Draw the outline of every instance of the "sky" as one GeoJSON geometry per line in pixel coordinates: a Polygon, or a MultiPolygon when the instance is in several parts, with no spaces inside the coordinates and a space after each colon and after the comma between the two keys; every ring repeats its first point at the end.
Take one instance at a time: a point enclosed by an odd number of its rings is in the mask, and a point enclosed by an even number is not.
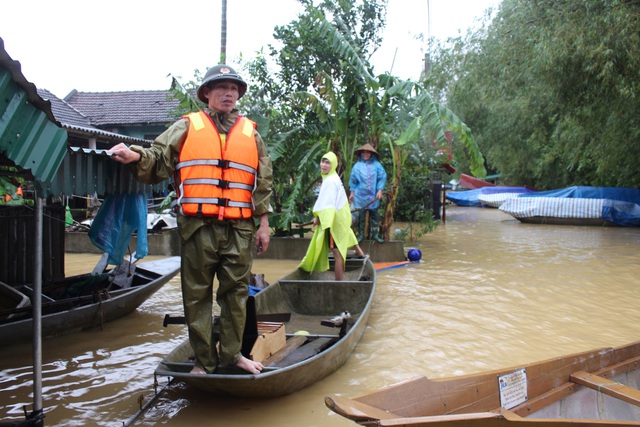
{"type": "MultiPolygon", "coordinates": [[[[220,52],[221,0],[184,0],[180,2],[164,0],[112,0],[103,2],[83,0],[30,0],[8,2],[2,6],[0,17],[0,37],[8,54],[21,63],[23,75],[39,88],[45,88],[61,99],[74,89],[84,92],[147,90],[169,90],[172,75],[185,82],[193,79],[195,68],[203,72],[218,62],[220,52]]],[[[488,7],[497,7],[499,0],[388,0],[387,21],[383,45],[371,59],[376,73],[390,72],[400,78],[418,80],[424,55],[427,50],[426,35],[442,39],[463,33],[480,18],[488,7]]],[[[249,60],[263,47],[274,42],[272,35],[275,26],[289,24],[301,11],[297,0],[227,0],[227,63],[233,66],[239,56],[249,60]]]]}

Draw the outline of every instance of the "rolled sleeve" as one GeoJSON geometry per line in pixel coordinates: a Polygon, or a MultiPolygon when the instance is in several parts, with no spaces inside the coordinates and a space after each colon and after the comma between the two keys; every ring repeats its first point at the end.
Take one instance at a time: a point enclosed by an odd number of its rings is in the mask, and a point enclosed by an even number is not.
{"type": "Polygon", "coordinates": [[[131,146],[130,149],[140,154],[140,161],[132,165],[133,172],[140,181],[145,183],[152,184],[158,183],[167,179],[172,178],[182,144],[186,138],[188,129],[188,120],[183,119],[176,122],[164,132],[156,138],[150,148],[145,148],[137,146],[131,146]]]}

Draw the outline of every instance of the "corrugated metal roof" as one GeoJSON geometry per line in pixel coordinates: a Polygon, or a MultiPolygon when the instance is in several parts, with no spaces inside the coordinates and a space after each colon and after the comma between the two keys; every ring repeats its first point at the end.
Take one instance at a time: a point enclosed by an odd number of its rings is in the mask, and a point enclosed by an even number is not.
{"type": "Polygon", "coordinates": [[[128,165],[123,165],[110,159],[110,155],[107,150],[100,150],[70,147],[58,172],[47,189],[51,195],[91,195],[95,193],[102,195],[117,193],[142,193],[149,194],[153,192],[160,193],[164,192],[170,182],[166,181],[153,186],[139,182],[133,176],[128,165]]]}
{"type": "MultiPolygon", "coordinates": [[[[68,133],[54,117],[51,102],[42,98],[38,93],[35,85],[27,81],[21,71],[20,63],[12,59],[4,49],[4,42],[0,37],[0,154],[12,163],[28,172],[37,182],[41,196],[84,195],[96,193],[101,196],[114,193],[142,192],[148,194],[155,192],[161,193],[168,187],[169,181],[153,186],[140,183],[134,179],[129,167],[111,160],[106,151],[67,147],[68,133]]],[[[110,140],[141,143],[146,141],[116,134],[87,126],[82,126],[85,122],[76,120],[74,124],[64,126],[75,133],[96,136],[101,136],[110,140]]]]}
{"type": "Polygon", "coordinates": [[[115,144],[120,142],[135,143],[144,146],[149,146],[153,141],[143,139],[114,133],[91,127],[85,127],[70,125],[63,123],[63,127],[68,130],[73,134],[78,135],[83,135],[89,137],[104,137],[104,139],[115,144]]]}
{"type": "Polygon", "coordinates": [[[16,165],[29,172],[38,183],[45,184],[53,179],[65,154],[67,142],[67,133],[56,120],[51,111],[51,104],[40,97],[37,93],[35,85],[27,81],[21,71],[21,66],[19,62],[12,59],[5,50],[3,41],[0,37],[0,152],[16,165]]]}

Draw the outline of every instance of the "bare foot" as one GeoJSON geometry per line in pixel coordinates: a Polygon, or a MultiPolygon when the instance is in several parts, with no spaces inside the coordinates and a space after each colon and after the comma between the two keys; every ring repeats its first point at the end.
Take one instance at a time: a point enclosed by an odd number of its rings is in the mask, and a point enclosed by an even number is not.
{"type": "Polygon", "coordinates": [[[207,374],[206,373],[202,368],[196,365],[190,372],[190,374],[203,375],[207,374]]]}
{"type": "Polygon", "coordinates": [[[258,374],[263,370],[263,365],[259,362],[255,362],[243,356],[242,355],[235,365],[236,366],[252,374],[258,374]]]}

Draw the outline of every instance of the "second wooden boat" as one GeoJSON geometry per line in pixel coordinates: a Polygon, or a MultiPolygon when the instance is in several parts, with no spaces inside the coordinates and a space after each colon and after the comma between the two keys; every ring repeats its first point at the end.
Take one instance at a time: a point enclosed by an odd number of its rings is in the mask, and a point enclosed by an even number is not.
{"type": "Polygon", "coordinates": [[[541,362],[478,374],[431,380],[422,376],[354,398],[347,398],[335,395],[326,397],[325,404],[335,412],[364,426],[413,426],[480,427],[521,425],[531,427],[591,427],[640,425],[640,341],[616,348],[603,348],[556,358],[541,362]]]}
{"type": "Polygon", "coordinates": [[[246,397],[274,397],[288,394],[313,384],[337,370],[347,361],[364,332],[371,309],[376,283],[376,272],[369,257],[346,260],[344,280],[335,282],[333,271],[307,273],[297,269],[255,295],[255,317],[252,321],[249,308],[245,341],[248,335],[253,337],[243,353],[254,360],[260,360],[265,367],[262,373],[253,375],[234,367],[219,367],[213,374],[201,375],[189,374],[194,365],[193,351],[188,341],[183,342],[168,355],[157,367],[155,374],[175,378],[195,388],[206,391],[246,397]],[[247,333],[252,323],[257,326],[257,332],[247,333]]]}
{"type": "MultiPolygon", "coordinates": [[[[102,325],[132,312],[178,273],[180,268],[180,257],[172,257],[135,264],[125,261],[118,268],[105,271],[107,257],[103,257],[93,273],[74,276],[48,282],[43,285],[42,296],[42,316],[41,325],[43,338],[61,335],[102,325]]],[[[0,305],[0,341],[4,343],[13,343],[32,339],[33,329],[31,299],[33,290],[28,286],[10,287],[4,283],[0,288],[0,295],[5,302],[12,301],[10,306],[0,305]]]]}

